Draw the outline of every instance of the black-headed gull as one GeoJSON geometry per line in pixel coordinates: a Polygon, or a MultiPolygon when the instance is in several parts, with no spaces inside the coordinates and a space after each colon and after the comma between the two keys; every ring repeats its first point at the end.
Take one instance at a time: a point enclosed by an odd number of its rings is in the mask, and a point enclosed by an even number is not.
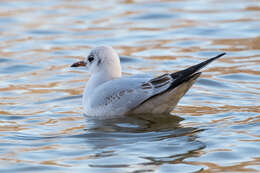
{"type": "Polygon", "coordinates": [[[113,48],[108,46],[101,46],[93,49],[88,56],[85,61],[81,61],[73,64],[71,67],[85,66],[89,69],[91,76],[86,85],[83,96],[83,107],[86,114],[90,116],[99,116],[106,117],[134,114],[161,114],[170,113],[174,108],[182,97],[186,93],[200,75],[202,72],[198,72],[201,68],[224,55],[225,53],[220,54],[203,62],[180,71],[173,73],[167,73],[154,78],[150,77],[140,76],[122,77],[121,71],[120,58],[113,48]]]}

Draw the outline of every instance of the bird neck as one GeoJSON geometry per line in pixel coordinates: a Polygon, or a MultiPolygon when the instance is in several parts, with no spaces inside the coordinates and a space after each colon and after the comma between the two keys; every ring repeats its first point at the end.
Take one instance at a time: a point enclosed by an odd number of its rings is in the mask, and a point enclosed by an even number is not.
{"type": "Polygon", "coordinates": [[[111,71],[105,70],[101,71],[94,74],[92,74],[85,87],[84,92],[83,98],[84,102],[88,100],[86,99],[91,96],[91,95],[95,89],[96,88],[106,82],[112,80],[116,78],[120,78],[121,76],[121,69],[116,69],[118,70],[109,70],[111,71]]]}
{"type": "Polygon", "coordinates": [[[88,82],[87,81],[87,86],[88,86],[93,89],[104,83],[108,81],[122,76],[120,75],[122,74],[118,75],[112,74],[112,75],[108,73],[98,73],[91,75],[91,76],[88,82]]]}

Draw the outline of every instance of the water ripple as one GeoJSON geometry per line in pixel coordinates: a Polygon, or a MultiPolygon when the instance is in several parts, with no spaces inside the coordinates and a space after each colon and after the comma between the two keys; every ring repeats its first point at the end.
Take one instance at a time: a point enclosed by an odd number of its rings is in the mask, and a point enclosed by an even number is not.
{"type": "Polygon", "coordinates": [[[259,157],[260,87],[259,68],[260,62],[259,3],[253,0],[209,1],[135,1],[129,0],[117,1],[68,1],[64,0],[42,1],[22,0],[20,1],[2,1],[0,8],[0,78],[0,168],[1,172],[141,172],[259,172],[259,157]],[[120,55],[124,75],[130,75],[148,73],[155,75],[179,70],[226,51],[227,55],[204,69],[201,77],[181,101],[171,115],[126,117],[106,120],[92,118],[83,115],[81,103],[82,93],[89,76],[84,69],[71,69],[70,64],[87,56],[91,48],[100,44],[112,45],[120,55]]]}

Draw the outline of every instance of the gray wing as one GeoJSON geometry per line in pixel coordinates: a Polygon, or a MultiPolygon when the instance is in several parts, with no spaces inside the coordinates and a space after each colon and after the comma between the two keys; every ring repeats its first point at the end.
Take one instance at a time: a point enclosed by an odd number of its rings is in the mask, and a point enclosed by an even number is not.
{"type": "Polygon", "coordinates": [[[107,82],[97,87],[91,97],[91,107],[95,109],[96,108],[101,109],[99,108],[113,110],[114,114],[120,114],[125,113],[131,110],[139,105],[149,98],[155,95],[165,91],[170,87],[173,79],[168,73],[163,75],[149,80],[146,78],[139,78],[130,77],[115,79],[107,82]]]}

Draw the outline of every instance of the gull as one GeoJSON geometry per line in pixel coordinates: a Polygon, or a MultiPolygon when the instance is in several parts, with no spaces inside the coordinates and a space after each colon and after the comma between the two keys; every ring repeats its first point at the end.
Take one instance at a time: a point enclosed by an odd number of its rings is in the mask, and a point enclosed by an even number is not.
{"type": "Polygon", "coordinates": [[[85,87],[82,100],[84,112],[87,116],[109,117],[138,114],[169,114],[175,107],[179,101],[190,88],[201,74],[200,69],[208,64],[226,54],[222,53],[216,56],[198,64],[177,72],[171,73],[167,73],[157,77],[138,75],[122,77],[120,60],[119,56],[113,48],[109,46],[100,46],[91,50],[85,61],[80,61],[71,65],[71,67],[78,67],[82,66],[87,67],[91,75],[85,87]]]}

